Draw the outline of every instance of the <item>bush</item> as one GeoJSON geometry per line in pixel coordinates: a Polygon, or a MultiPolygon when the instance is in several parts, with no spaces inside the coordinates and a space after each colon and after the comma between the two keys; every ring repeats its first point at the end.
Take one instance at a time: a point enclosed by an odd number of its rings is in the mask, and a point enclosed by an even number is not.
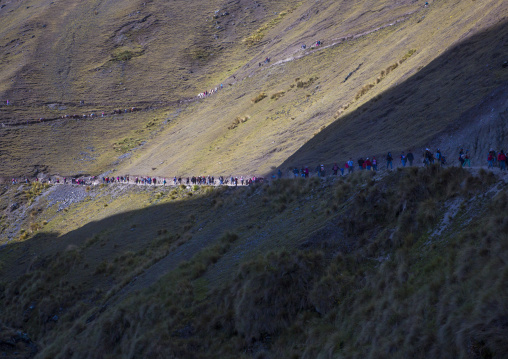
{"type": "Polygon", "coordinates": [[[234,308],[234,318],[236,330],[249,342],[253,340],[258,340],[264,336],[276,334],[289,326],[301,310],[312,309],[312,305],[309,299],[309,289],[322,272],[323,268],[323,255],[319,252],[283,252],[271,252],[266,255],[244,265],[239,269],[229,295],[229,299],[234,308]]]}
{"type": "Polygon", "coordinates": [[[266,93],[263,92],[259,94],[255,97],[250,100],[254,103],[257,103],[261,101],[265,98],[267,97],[266,93]]]}
{"type": "Polygon", "coordinates": [[[277,100],[285,95],[285,92],[283,91],[279,91],[281,92],[277,92],[271,95],[270,99],[275,100],[277,100]]]}

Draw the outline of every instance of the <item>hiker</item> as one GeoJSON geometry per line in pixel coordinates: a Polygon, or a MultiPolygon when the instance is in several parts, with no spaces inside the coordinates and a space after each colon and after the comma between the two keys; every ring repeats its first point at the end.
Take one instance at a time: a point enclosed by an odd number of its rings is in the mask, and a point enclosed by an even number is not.
{"type": "Polygon", "coordinates": [[[354,169],[354,163],[352,159],[351,157],[347,163],[348,173],[353,173],[354,169]]]}
{"type": "Polygon", "coordinates": [[[278,169],[277,175],[279,180],[280,178],[281,180],[282,174],[282,173],[280,169],[278,169]]]}
{"type": "Polygon", "coordinates": [[[412,166],[413,164],[414,159],[414,155],[412,153],[411,149],[410,149],[407,154],[406,157],[407,161],[409,162],[409,166],[412,166]]]}
{"type": "Polygon", "coordinates": [[[402,167],[405,167],[406,163],[406,157],[403,151],[400,156],[401,163],[402,167]]]}
{"type": "Polygon", "coordinates": [[[464,155],[464,161],[462,165],[464,168],[467,164],[468,167],[471,167],[470,161],[469,150],[466,150],[466,151],[464,155]]]}
{"type": "Polygon", "coordinates": [[[332,167],[333,175],[336,176],[339,168],[337,164],[338,163],[334,163],[334,166],[332,167]]]}
{"type": "Polygon", "coordinates": [[[365,161],[364,162],[363,158],[361,158],[357,160],[359,167],[360,170],[363,170],[364,166],[363,168],[363,165],[365,161]]]}
{"type": "Polygon", "coordinates": [[[306,49],[306,45],[304,44],[302,44],[301,47],[304,51],[306,49]]]}
{"type": "Polygon", "coordinates": [[[465,162],[465,154],[463,149],[461,148],[459,152],[459,161],[461,165],[461,167],[463,167],[465,162]]]}
{"type": "Polygon", "coordinates": [[[299,171],[297,167],[294,167],[293,172],[295,178],[297,178],[299,175],[299,171]]]}
{"type": "Polygon", "coordinates": [[[493,168],[494,161],[494,157],[490,151],[487,158],[488,164],[488,168],[493,168]]]}
{"type": "Polygon", "coordinates": [[[506,169],[506,163],[507,159],[506,155],[505,155],[503,150],[501,150],[499,154],[497,159],[499,163],[500,170],[505,171],[506,169]]]}
{"type": "Polygon", "coordinates": [[[365,163],[364,161],[364,165],[367,171],[370,171],[372,166],[372,163],[368,157],[367,156],[365,163]]]}
{"type": "Polygon", "coordinates": [[[489,155],[492,155],[493,160],[492,165],[493,163],[493,167],[497,167],[497,156],[496,151],[491,148],[489,152],[489,155]]]}
{"type": "Polygon", "coordinates": [[[317,172],[318,177],[321,177],[321,169],[320,165],[318,165],[315,170],[316,174],[317,172]]]}
{"type": "Polygon", "coordinates": [[[304,174],[305,178],[308,178],[309,176],[309,170],[307,166],[306,166],[304,170],[304,174]]]}
{"type": "Polygon", "coordinates": [[[325,177],[325,169],[323,163],[320,168],[321,177],[325,177]]]}
{"type": "Polygon", "coordinates": [[[426,149],[424,153],[424,161],[423,161],[425,166],[430,165],[432,163],[434,163],[434,157],[430,149],[426,148],[426,149]]]}
{"type": "Polygon", "coordinates": [[[373,156],[372,163],[372,165],[373,171],[377,171],[377,158],[376,160],[375,156],[373,156]]]}
{"type": "Polygon", "coordinates": [[[386,166],[387,170],[389,166],[392,170],[393,168],[393,163],[392,165],[393,159],[393,158],[391,154],[391,152],[388,152],[387,156],[386,157],[387,164],[386,166]]]}
{"type": "Polygon", "coordinates": [[[437,163],[441,163],[442,157],[442,155],[440,149],[438,148],[436,152],[435,159],[439,162],[437,163]]]}

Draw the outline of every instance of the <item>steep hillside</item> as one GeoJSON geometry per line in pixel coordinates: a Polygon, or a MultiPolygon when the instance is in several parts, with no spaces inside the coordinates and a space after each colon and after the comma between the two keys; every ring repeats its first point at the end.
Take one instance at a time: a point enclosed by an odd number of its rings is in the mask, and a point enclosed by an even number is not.
{"type": "Polygon", "coordinates": [[[333,0],[307,1],[258,0],[156,1],[0,0],[0,353],[0,357],[23,358],[438,358],[507,358],[508,219],[508,176],[498,168],[481,169],[489,148],[508,149],[508,5],[506,1],[333,0]],[[199,175],[269,176],[280,170],[284,178],[261,181],[248,186],[160,185],[160,178],[199,175]],[[329,175],[332,163],[376,155],[380,171],[359,171],[343,176],[329,175]],[[418,166],[385,170],[384,155],[390,150],[395,156],[412,148],[418,166]],[[123,183],[105,184],[100,176],[157,176],[159,186],[123,183]],[[421,167],[420,153],[424,148],[441,149],[450,164],[421,167]],[[325,165],[327,177],[287,178],[292,167],[325,165]],[[99,176],[93,184],[48,183],[48,174],[81,179],[99,176]],[[453,166],[460,148],[468,149],[474,167],[465,169],[453,166]]]}
{"type": "Polygon", "coordinates": [[[66,186],[9,188],[0,198],[17,197],[19,207],[11,210],[11,226],[22,228],[21,237],[0,249],[0,287],[1,321],[0,353],[14,357],[58,358],[166,357],[207,358],[430,357],[499,358],[506,357],[506,265],[507,261],[506,220],[507,192],[506,179],[482,170],[475,174],[462,169],[433,166],[428,168],[408,168],[385,174],[364,171],[345,178],[278,180],[269,185],[234,188],[161,188],[114,185],[91,188],[66,186]],[[16,193],[26,193],[25,201],[16,193]]]}
{"type": "MultiPolygon", "coordinates": [[[[507,83],[506,4],[502,1],[433,1],[426,7],[422,1],[396,1],[257,2],[247,1],[193,3],[176,1],[164,3],[140,2],[99,2],[95,5],[66,1],[18,5],[7,3],[0,15],[10,19],[3,30],[9,42],[3,47],[2,94],[12,105],[0,108],[4,124],[21,123],[30,118],[55,118],[71,114],[109,113],[115,108],[139,107],[147,110],[128,115],[118,115],[81,121],[66,119],[23,126],[2,128],[0,173],[6,176],[33,174],[36,166],[64,175],[83,173],[97,174],[116,167],[121,173],[152,175],[230,174],[265,174],[275,167],[341,161],[351,156],[376,155],[432,145],[445,145],[447,141],[437,141],[436,137],[454,134],[465,116],[507,83]],[[198,100],[196,94],[222,84],[224,89],[206,99],[198,100]],[[37,33],[22,41],[19,23],[37,33]],[[157,131],[138,132],[154,123],[158,119],[157,131]],[[15,57],[24,56],[26,63],[21,67],[15,57]],[[93,157],[88,161],[79,161],[83,153],[93,157]],[[47,151],[44,145],[59,148],[58,152],[47,151]],[[323,43],[319,48],[311,46],[317,39],[323,43]],[[120,155],[132,148],[137,150],[132,154],[120,155]],[[28,149],[11,151],[21,144],[28,149]],[[128,143],[120,153],[116,149],[128,143]]],[[[497,131],[493,141],[482,140],[482,145],[498,147],[506,145],[497,131]]],[[[503,124],[505,104],[501,102],[494,117],[503,124]]],[[[474,147],[475,139],[467,135],[457,146],[474,147]]],[[[482,158],[484,149],[475,147],[475,157],[482,158]]]]}

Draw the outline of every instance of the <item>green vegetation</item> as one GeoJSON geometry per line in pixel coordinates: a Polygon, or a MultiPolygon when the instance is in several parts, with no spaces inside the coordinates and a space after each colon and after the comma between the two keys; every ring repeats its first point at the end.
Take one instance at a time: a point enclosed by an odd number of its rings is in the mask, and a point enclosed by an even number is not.
{"type": "Polygon", "coordinates": [[[307,88],[313,84],[318,79],[317,75],[316,77],[310,77],[307,81],[303,81],[299,79],[295,80],[297,89],[298,88],[307,88]]]}
{"type": "Polygon", "coordinates": [[[242,40],[248,46],[253,46],[262,41],[264,37],[266,32],[277,25],[277,24],[281,22],[284,17],[288,14],[288,11],[281,11],[277,16],[266,23],[255,31],[255,33],[242,40]]]}
{"type": "MultiPolygon", "coordinates": [[[[471,352],[499,357],[506,355],[505,334],[495,319],[504,316],[505,281],[506,225],[504,213],[508,208],[508,187],[490,172],[480,171],[475,176],[463,169],[432,166],[428,168],[408,168],[381,176],[371,172],[358,172],[346,178],[287,179],[247,188],[195,188],[193,198],[172,202],[102,220],[83,230],[76,229],[61,237],[10,245],[13,251],[1,257],[2,266],[11,270],[2,272],[2,322],[7,328],[21,328],[39,345],[41,356],[81,355],[91,350],[83,341],[96,343],[92,353],[108,356],[170,356],[177,352],[183,357],[249,357],[262,355],[282,357],[319,357],[328,353],[336,355],[384,356],[388,351],[404,358],[434,351],[458,358],[471,352]],[[40,254],[32,259],[28,272],[17,272],[25,266],[14,263],[29,247],[40,254]],[[99,254],[111,250],[107,258],[99,254]],[[235,213],[236,221],[226,213],[235,213]]],[[[109,207],[138,204],[149,194],[145,188],[134,188],[113,201],[109,207]]],[[[181,196],[188,189],[177,187],[166,191],[181,196]]],[[[46,225],[65,220],[71,215],[62,213],[46,225]]],[[[94,212],[96,207],[83,204],[82,213],[94,212]]],[[[72,217],[81,211],[78,204],[72,217]]],[[[103,197],[111,189],[101,189],[103,197]]]]}
{"type": "Polygon", "coordinates": [[[44,184],[40,182],[34,182],[29,185],[27,190],[24,191],[27,200],[29,204],[33,203],[36,197],[37,197],[42,194],[42,192],[48,188],[49,188],[49,184],[45,183],[44,184]]]}
{"type": "Polygon", "coordinates": [[[81,358],[342,358],[422,357],[499,358],[507,357],[507,222],[508,190],[505,178],[476,168],[408,168],[379,173],[360,171],[346,177],[281,179],[245,187],[176,186],[168,187],[111,185],[83,186],[7,185],[10,178],[46,174],[95,176],[99,174],[185,178],[196,174],[269,177],[277,170],[324,163],[328,172],[332,163],[374,155],[381,160],[389,150],[396,155],[411,148],[419,162],[422,147],[440,148],[453,165],[459,145],[470,149],[474,167],[484,162],[487,147],[504,148],[507,73],[502,40],[508,37],[505,2],[494,0],[482,2],[434,1],[427,7],[413,1],[270,1],[257,4],[182,1],[148,2],[109,1],[95,4],[73,1],[35,7],[23,2],[1,2],[0,97],[12,103],[0,106],[0,232],[0,352],[0,357],[81,358]],[[220,86],[220,90],[202,100],[195,95],[220,86]],[[82,115],[106,113],[104,117],[82,115]],[[325,46],[312,46],[319,39],[325,46]]]}
{"type": "Polygon", "coordinates": [[[131,150],[136,147],[140,146],[143,142],[140,138],[136,139],[131,137],[132,138],[126,138],[117,143],[113,144],[113,148],[117,151],[124,153],[125,153],[131,150]]]}
{"type": "Polygon", "coordinates": [[[135,57],[141,56],[143,54],[143,50],[141,48],[129,49],[127,49],[122,47],[114,50],[112,56],[112,60],[115,61],[128,61],[135,57]]]}

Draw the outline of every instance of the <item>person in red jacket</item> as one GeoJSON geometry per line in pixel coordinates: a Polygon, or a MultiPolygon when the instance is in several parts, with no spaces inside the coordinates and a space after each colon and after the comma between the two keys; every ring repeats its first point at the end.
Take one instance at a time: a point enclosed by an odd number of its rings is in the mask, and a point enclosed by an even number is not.
{"type": "Polygon", "coordinates": [[[490,151],[487,159],[488,163],[488,168],[493,168],[494,156],[490,151]]]}
{"type": "Polygon", "coordinates": [[[506,170],[506,159],[507,159],[506,155],[505,155],[503,150],[501,150],[499,154],[497,159],[499,163],[500,169],[502,170],[506,170]]]}
{"type": "Polygon", "coordinates": [[[366,170],[370,171],[371,169],[372,163],[370,159],[368,158],[367,157],[365,163],[364,161],[364,165],[366,169],[366,170]]]}

